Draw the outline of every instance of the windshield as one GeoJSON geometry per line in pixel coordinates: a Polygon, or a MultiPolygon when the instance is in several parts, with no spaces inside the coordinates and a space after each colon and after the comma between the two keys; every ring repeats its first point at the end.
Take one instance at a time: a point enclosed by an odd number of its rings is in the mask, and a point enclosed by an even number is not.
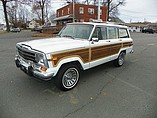
{"type": "Polygon", "coordinates": [[[76,38],[85,39],[89,39],[89,37],[93,28],[93,25],[86,25],[74,24],[70,24],[68,25],[62,29],[58,35],[61,37],[67,37],[76,38]]]}

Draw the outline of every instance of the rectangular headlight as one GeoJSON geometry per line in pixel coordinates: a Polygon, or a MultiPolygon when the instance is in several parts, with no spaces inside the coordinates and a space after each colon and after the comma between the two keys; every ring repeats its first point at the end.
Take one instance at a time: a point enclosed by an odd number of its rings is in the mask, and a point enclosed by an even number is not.
{"type": "Polygon", "coordinates": [[[48,67],[46,55],[42,53],[36,53],[36,56],[35,54],[37,64],[39,64],[39,65],[44,67],[48,67]]]}

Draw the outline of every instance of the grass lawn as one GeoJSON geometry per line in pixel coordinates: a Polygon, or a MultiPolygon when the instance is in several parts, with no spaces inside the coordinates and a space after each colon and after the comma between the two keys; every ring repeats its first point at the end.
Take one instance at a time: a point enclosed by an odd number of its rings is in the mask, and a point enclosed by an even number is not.
{"type": "Polygon", "coordinates": [[[3,34],[8,33],[8,32],[1,30],[0,29],[0,34],[3,34]]]}
{"type": "Polygon", "coordinates": [[[57,34],[53,34],[41,33],[35,33],[31,35],[34,37],[55,37],[56,35],[57,34]]]}

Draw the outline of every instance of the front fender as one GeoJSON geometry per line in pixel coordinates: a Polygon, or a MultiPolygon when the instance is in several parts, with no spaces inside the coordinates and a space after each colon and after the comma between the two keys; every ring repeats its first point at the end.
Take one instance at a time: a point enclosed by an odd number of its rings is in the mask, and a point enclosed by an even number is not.
{"type": "Polygon", "coordinates": [[[62,65],[69,63],[75,62],[79,62],[82,67],[83,70],[85,70],[89,68],[89,62],[84,63],[86,62],[82,62],[84,61],[80,58],[82,57],[76,56],[72,57],[69,57],[63,58],[59,60],[58,61],[55,65],[53,61],[52,60],[53,65],[52,63],[53,67],[51,68],[55,69],[55,73],[54,76],[57,74],[62,65]]]}

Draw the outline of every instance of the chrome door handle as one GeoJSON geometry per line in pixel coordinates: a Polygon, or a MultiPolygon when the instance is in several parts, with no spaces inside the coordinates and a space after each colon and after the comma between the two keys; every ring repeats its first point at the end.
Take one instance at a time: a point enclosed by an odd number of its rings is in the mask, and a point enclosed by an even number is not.
{"type": "Polygon", "coordinates": [[[109,40],[107,41],[105,42],[112,42],[109,40]]]}

